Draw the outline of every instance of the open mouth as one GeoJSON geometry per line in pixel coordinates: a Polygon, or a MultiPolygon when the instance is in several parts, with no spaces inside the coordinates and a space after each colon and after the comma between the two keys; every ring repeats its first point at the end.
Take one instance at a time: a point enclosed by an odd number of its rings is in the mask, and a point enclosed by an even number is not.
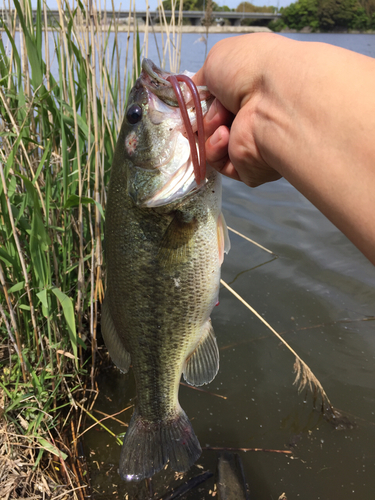
{"type": "Polygon", "coordinates": [[[158,68],[148,59],[142,60],[142,80],[144,84],[162,100],[171,106],[179,106],[190,147],[195,179],[197,186],[205,179],[206,175],[205,136],[204,134],[203,117],[200,92],[205,94],[204,99],[208,99],[211,96],[207,89],[199,91],[190,77],[184,74],[173,75],[158,68]],[[194,131],[188,115],[187,106],[192,104],[195,109],[197,125],[197,135],[194,131]],[[185,92],[187,88],[189,92],[185,92]]]}

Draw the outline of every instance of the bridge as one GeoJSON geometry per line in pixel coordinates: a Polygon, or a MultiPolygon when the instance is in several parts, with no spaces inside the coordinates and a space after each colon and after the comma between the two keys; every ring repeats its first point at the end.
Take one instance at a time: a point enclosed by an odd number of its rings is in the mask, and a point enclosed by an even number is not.
{"type": "MultiPolygon", "coordinates": [[[[223,21],[228,20],[232,26],[239,26],[242,20],[247,19],[258,20],[262,19],[269,20],[273,20],[281,17],[281,14],[277,13],[243,12],[237,12],[213,11],[211,17],[214,19],[222,19],[223,21]]],[[[205,18],[205,11],[182,11],[183,19],[188,19],[191,25],[201,25],[205,18]]],[[[152,23],[159,22],[159,11],[149,11],[148,15],[152,23]]],[[[147,11],[136,12],[136,17],[141,19],[146,23],[147,15],[147,11]]],[[[129,12],[122,11],[115,15],[120,17],[121,20],[129,17],[129,12]]],[[[168,10],[164,10],[166,18],[170,18],[172,15],[172,11],[168,10]]],[[[179,12],[175,10],[175,17],[178,18],[179,12]]],[[[113,13],[107,12],[107,17],[113,13]]]]}
{"type": "MultiPolygon", "coordinates": [[[[212,19],[224,24],[225,20],[228,20],[232,26],[240,26],[242,20],[248,19],[257,20],[273,20],[282,16],[278,13],[242,12],[237,12],[213,11],[211,17],[212,19]]],[[[199,26],[202,25],[205,18],[205,11],[183,11],[182,14],[184,19],[188,19],[191,25],[199,26]]],[[[154,11],[139,11],[135,12],[136,18],[146,23],[147,15],[150,24],[158,23],[160,18],[160,14],[158,10],[154,11]]],[[[107,11],[106,13],[102,12],[102,19],[105,15],[109,21],[114,17],[122,22],[126,22],[129,18],[129,11],[119,11],[114,13],[111,11],[107,11]]],[[[49,21],[59,22],[59,12],[56,10],[48,10],[47,13],[49,21]]],[[[172,17],[172,11],[168,10],[164,10],[166,18],[172,17]]],[[[178,10],[174,13],[176,20],[179,16],[178,10]]],[[[134,13],[130,12],[130,18],[133,19],[134,13]]],[[[36,18],[36,11],[33,11],[33,17],[36,18]]]]}

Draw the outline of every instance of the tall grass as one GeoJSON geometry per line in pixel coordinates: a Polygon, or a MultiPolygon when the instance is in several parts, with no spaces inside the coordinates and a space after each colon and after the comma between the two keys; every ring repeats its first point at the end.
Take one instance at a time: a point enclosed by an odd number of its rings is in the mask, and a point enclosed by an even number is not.
{"type": "MultiPolygon", "coordinates": [[[[140,69],[141,51],[147,55],[148,22],[146,26],[145,45],[141,48],[136,29],[129,24],[126,46],[120,44],[116,11],[109,19],[99,6],[80,0],[73,6],[58,0],[59,16],[52,27],[48,25],[47,7],[45,1],[38,0],[36,16],[33,20],[30,0],[14,0],[14,10],[7,10],[0,22],[3,33],[0,43],[0,324],[2,350],[0,382],[6,397],[6,414],[22,432],[45,435],[45,430],[55,425],[57,416],[62,406],[72,404],[72,394],[82,390],[82,374],[90,375],[93,386],[97,341],[98,320],[103,292],[103,230],[106,190],[116,140],[122,120],[127,94],[140,69]],[[133,30],[133,52],[129,53],[129,40],[133,30]]],[[[160,50],[162,65],[169,53],[170,66],[179,65],[179,34],[173,16],[173,25],[163,25],[167,38],[160,50]]],[[[135,3],[131,1],[129,11],[135,11],[135,3]]]]}

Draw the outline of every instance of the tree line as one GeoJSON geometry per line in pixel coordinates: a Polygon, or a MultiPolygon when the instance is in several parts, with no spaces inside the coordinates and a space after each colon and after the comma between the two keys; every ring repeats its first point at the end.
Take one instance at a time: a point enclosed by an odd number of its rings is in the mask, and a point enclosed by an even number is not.
{"type": "MultiPolygon", "coordinates": [[[[299,0],[284,8],[279,8],[272,6],[256,6],[251,3],[246,1],[239,4],[236,9],[230,9],[227,5],[219,6],[216,2],[208,0],[183,0],[183,9],[187,10],[204,11],[209,3],[213,14],[222,11],[253,12],[280,12],[281,18],[268,24],[269,28],[275,31],[280,31],[283,29],[291,29],[300,30],[307,28],[314,32],[318,32],[355,30],[360,31],[375,30],[375,0],[299,0]]],[[[165,10],[171,10],[171,0],[164,0],[163,5],[165,10]]],[[[264,21],[243,20],[245,24],[255,24],[264,23],[264,21]]],[[[179,0],[174,8],[179,9],[179,0]]]]}
{"type": "Polygon", "coordinates": [[[355,30],[362,31],[375,30],[375,0],[299,0],[286,7],[280,9],[281,19],[271,22],[269,27],[275,31],[279,31],[284,28],[300,30],[304,28],[309,28],[314,32],[340,31],[355,30]]]}
{"type": "MultiPolygon", "coordinates": [[[[211,3],[213,12],[228,12],[232,11],[243,12],[276,12],[278,8],[274,7],[260,6],[256,6],[249,2],[241,2],[234,10],[225,5],[219,6],[216,2],[207,0],[183,0],[183,10],[188,11],[202,11],[206,10],[207,6],[211,3]]],[[[163,0],[163,6],[165,10],[172,10],[172,0],[163,0]]],[[[177,0],[175,7],[176,10],[179,10],[180,4],[180,0],[177,0]]]]}

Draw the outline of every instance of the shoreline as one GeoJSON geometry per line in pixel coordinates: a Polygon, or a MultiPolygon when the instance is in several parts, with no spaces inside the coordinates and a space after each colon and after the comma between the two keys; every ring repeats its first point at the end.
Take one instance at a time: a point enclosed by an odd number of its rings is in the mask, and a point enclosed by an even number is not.
{"type": "MultiPolygon", "coordinates": [[[[359,30],[349,30],[330,32],[314,32],[306,28],[299,30],[285,28],[278,32],[272,30],[264,26],[210,26],[207,34],[235,34],[258,33],[262,32],[266,33],[287,34],[310,34],[314,35],[319,34],[331,34],[335,35],[340,34],[362,34],[375,35],[375,30],[357,31],[359,30]]],[[[169,26],[169,33],[192,33],[205,35],[207,31],[206,27],[202,26],[176,26],[169,26]]],[[[126,23],[117,24],[116,31],[112,25],[111,28],[108,24],[99,26],[99,31],[106,32],[110,29],[111,32],[128,33],[134,33],[134,27],[132,23],[129,27],[126,23]]],[[[138,25],[138,31],[141,33],[167,33],[165,26],[155,25],[154,26],[138,25]]],[[[52,27],[48,27],[48,31],[56,31],[56,28],[52,27]]],[[[4,28],[0,27],[0,33],[5,32],[4,28]]],[[[85,29],[86,25],[81,28],[85,29]]],[[[45,31],[43,27],[41,31],[45,31]]]]}
{"type": "MultiPolygon", "coordinates": [[[[273,31],[266,27],[258,26],[214,26],[209,28],[208,34],[217,34],[215,33],[229,34],[238,33],[238,34],[263,32],[272,33],[273,31]]],[[[176,26],[169,26],[169,33],[184,33],[207,34],[207,29],[203,26],[184,26],[180,27],[176,26]]],[[[116,31],[114,28],[107,25],[100,25],[98,31],[105,32],[112,31],[110,32],[126,33],[129,31],[130,35],[135,32],[133,25],[130,25],[130,29],[126,24],[117,24],[116,31]]],[[[163,25],[162,29],[159,25],[154,26],[138,25],[138,32],[141,33],[168,33],[163,25]]],[[[48,27],[48,31],[56,31],[57,29],[53,27],[48,27]]],[[[0,27],[0,33],[6,31],[0,27]]],[[[86,25],[81,28],[85,29],[86,25]]],[[[43,27],[41,31],[45,31],[43,27]]],[[[15,30],[20,32],[20,29],[15,30]]]]}
{"type": "MultiPolygon", "coordinates": [[[[207,34],[216,33],[246,33],[269,32],[273,32],[268,27],[260,26],[210,26],[207,34]]],[[[175,26],[175,31],[180,31],[180,29],[182,33],[189,33],[206,34],[207,28],[203,26],[180,26],[182,27],[175,26]]],[[[163,29],[158,25],[150,26],[142,25],[138,25],[138,32],[145,32],[147,27],[148,33],[153,31],[157,33],[166,32],[164,25],[163,29]]],[[[118,31],[124,32],[128,30],[128,26],[124,25],[125,26],[118,25],[118,31]]],[[[170,32],[174,29],[170,26],[170,32]]],[[[133,25],[130,28],[131,32],[133,29],[133,25]]]]}
{"type": "MultiPolygon", "coordinates": [[[[210,26],[207,34],[218,34],[216,33],[229,34],[237,33],[239,34],[265,32],[270,33],[274,31],[264,26],[210,26]]],[[[176,25],[174,26],[168,25],[169,33],[185,33],[206,34],[208,29],[204,26],[191,26],[193,25],[181,26],[176,25]]],[[[125,23],[116,23],[116,31],[113,25],[104,24],[100,25],[98,31],[105,32],[109,31],[114,32],[125,33],[129,31],[129,33],[134,33],[135,29],[133,24],[128,25],[125,23]]],[[[138,32],[143,33],[147,32],[150,33],[167,33],[165,26],[139,24],[138,27],[138,32]]],[[[48,31],[55,31],[58,29],[54,27],[48,27],[48,31]]],[[[0,32],[6,31],[1,27],[0,27],[0,32]]],[[[81,28],[86,30],[86,24],[81,28]]],[[[18,27],[16,31],[20,31],[20,27],[18,27]]]]}

